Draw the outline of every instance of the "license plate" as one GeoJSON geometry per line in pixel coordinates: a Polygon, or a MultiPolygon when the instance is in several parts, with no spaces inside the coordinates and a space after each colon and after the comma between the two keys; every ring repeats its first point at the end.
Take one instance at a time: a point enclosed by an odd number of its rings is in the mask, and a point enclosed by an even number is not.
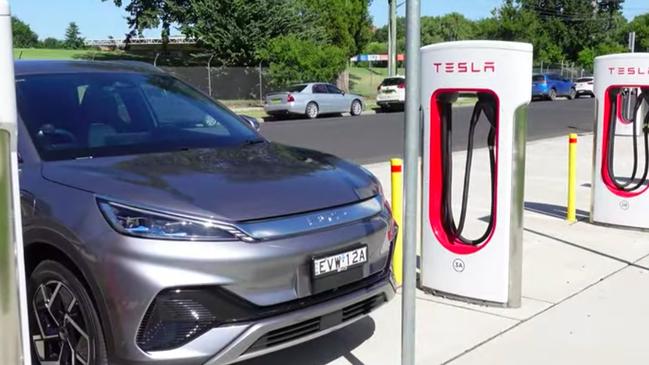
{"type": "Polygon", "coordinates": [[[363,246],[352,250],[324,257],[313,259],[313,272],[315,278],[331,273],[341,272],[346,270],[351,267],[357,266],[367,262],[367,246],[363,246]]]}
{"type": "Polygon", "coordinates": [[[283,101],[280,99],[271,99],[271,104],[279,104],[283,101]]]}

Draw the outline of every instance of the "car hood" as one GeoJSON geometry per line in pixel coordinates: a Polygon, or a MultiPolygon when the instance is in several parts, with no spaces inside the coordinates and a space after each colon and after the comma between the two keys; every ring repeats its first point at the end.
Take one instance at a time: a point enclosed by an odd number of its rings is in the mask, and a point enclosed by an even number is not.
{"type": "Polygon", "coordinates": [[[351,203],[369,198],[380,192],[380,186],[376,179],[362,168],[333,156],[318,152],[271,143],[264,143],[245,147],[195,150],[67,161],[48,162],[43,165],[43,175],[46,179],[108,198],[143,206],[158,208],[166,211],[197,215],[228,221],[242,221],[268,218],[312,211],[351,203]]]}

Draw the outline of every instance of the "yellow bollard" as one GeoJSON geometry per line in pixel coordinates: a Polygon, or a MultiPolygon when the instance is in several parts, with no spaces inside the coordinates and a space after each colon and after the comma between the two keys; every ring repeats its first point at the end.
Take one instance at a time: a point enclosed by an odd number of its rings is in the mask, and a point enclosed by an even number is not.
{"type": "Polygon", "coordinates": [[[401,285],[403,272],[402,269],[403,258],[402,245],[402,235],[401,230],[403,226],[402,223],[403,199],[403,179],[402,170],[403,160],[394,158],[390,160],[391,168],[391,205],[394,219],[399,228],[400,231],[397,236],[393,255],[392,268],[396,279],[397,285],[401,285]]]}
{"type": "Polygon", "coordinates": [[[569,171],[568,178],[568,195],[567,214],[566,218],[568,222],[576,222],[576,169],[577,147],[577,134],[573,133],[569,135],[569,160],[568,167],[569,171]]]}

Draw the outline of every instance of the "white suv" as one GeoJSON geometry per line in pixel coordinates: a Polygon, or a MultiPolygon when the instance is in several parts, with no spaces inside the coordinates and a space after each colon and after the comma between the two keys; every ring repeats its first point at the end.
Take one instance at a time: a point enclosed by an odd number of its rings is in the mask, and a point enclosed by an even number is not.
{"type": "Polygon", "coordinates": [[[583,77],[576,80],[575,87],[576,93],[576,97],[579,97],[583,95],[590,95],[588,96],[594,97],[594,93],[593,89],[594,79],[593,77],[583,77]]]}
{"type": "Polygon", "coordinates": [[[378,93],[376,98],[378,106],[383,110],[389,110],[398,108],[402,110],[405,103],[405,83],[406,81],[404,76],[395,76],[393,77],[389,77],[384,79],[377,89],[378,93]]]}

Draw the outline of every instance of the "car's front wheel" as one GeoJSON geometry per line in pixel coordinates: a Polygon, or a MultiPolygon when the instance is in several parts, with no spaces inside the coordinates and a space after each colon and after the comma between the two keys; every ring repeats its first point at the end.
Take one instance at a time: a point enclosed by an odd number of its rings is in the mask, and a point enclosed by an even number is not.
{"type": "Polygon", "coordinates": [[[59,365],[87,364],[92,365],[108,365],[105,343],[101,326],[98,316],[91,300],[84,286],[72,272],[58,262],[46,260],[40,263],[30,275],[28,286],[30,333],[32,356],[32,363],[36,365],[54,364],[59,365]]]}

